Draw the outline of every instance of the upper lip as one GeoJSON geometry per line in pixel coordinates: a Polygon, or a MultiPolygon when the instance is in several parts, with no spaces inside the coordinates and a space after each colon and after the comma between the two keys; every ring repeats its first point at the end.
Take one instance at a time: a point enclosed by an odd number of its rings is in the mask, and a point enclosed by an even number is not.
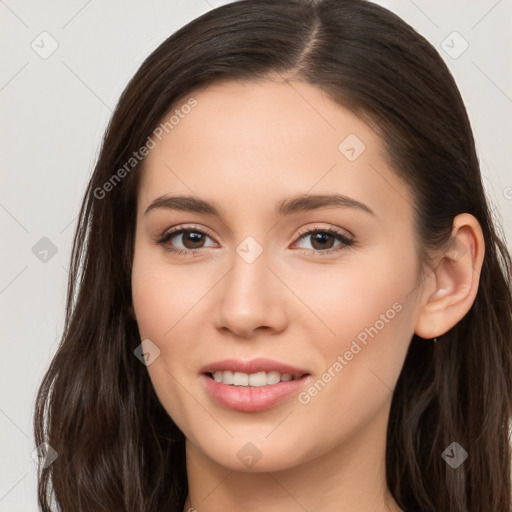
{"type": "Polygon", "coordinates": [[[233,359],[226,359],[210,363],[204,366],[200,370],[201,374],[212,373],[219,371],[229,370],[234,372],[238,372],[250,374],[261,372],[277,371],[282,374],[290,374],[293,376],[298,376],[309,375],[308,370],[273,360],[264,358],[256,358],[251,360],[233,359]]]}

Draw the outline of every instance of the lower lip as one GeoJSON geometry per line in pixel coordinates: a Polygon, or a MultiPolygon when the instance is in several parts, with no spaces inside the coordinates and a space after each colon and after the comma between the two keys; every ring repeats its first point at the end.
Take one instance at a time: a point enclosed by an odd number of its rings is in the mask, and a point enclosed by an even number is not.
{"type": "Polygon", "coordinates": [[[202,374],[201,378],[206,390],[213,399],[220,405],[229,409],[242,412],[256,412],[268,409],[278,404],[283,401],[291,395],[300,391],[310,379],[309,375],[296,380],[258,387],[227,385],[216,381],[208,375],[202,374]]]}

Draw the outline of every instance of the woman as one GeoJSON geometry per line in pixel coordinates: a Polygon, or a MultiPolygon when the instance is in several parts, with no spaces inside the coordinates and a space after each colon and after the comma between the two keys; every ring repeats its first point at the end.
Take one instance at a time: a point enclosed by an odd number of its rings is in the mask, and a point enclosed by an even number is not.
{"type": "Polygon", "coordinates": [[[510,257],[493,224],[483,189],[471,128],[460,94],[445,64],[432,46],[403,21],[382,7],[359,0],[253,0],[232,3],[206,13],[172,35],[146,59],[123,93],[112,117],[82,207],[74,245],[64,337],[40,388],[35,411],[36,443],[48,443],[59,456],[39,474],[39,504],[49,511],[52,491],[62,511],[137,511],[296,510],[449,511],[511,511],[509,422],[511,415],[512,378],[510,257]]]}

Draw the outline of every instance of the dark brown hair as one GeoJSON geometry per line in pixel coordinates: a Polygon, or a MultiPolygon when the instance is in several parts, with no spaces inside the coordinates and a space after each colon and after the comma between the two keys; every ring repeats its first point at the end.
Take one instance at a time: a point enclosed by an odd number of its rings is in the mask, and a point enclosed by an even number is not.
{"type": "Polygon", "coordinates": [[[157,399],[145,367],[133,354],[140,341],[137,324],[131,315],[131,279],[138,180],[142,163],[137,165],[105,193],[104,184],[140,149],[165,115],[182,99],[218,80],[258,80],[278,75],[312,83],[366,120],[382,138],[394,170],[412,190],[419,245],[423,254],[448,242],[454,216],[467,211],[481,223],[486,249],[477,296],[468,314],[435,344],[413,337],[393,395],[387,436],[386,469],[388,487],[399,505],[409,512],[511,512],[511,454],[509,424],[512,412],[512,335],[511,264],[509,255],[494,226],[483,189],[471,128],[461,96],[449,71],[434,47],[397,16],[380,6],[361,0],[253,0],[230,3],[198,17],[165,40],[144,62],[122,94],[105,134],[100,154],[83,201],[73,247],[63,338],[37,394],[34,419],[36,446],[46,441],[58,454],[57,460],[39,472],[38,493],[41,510],[52,511],[52,497],[62,512],[103,511],[181,511],[187,494],[184,437],[157,399]],[[455,440],[470,454],[467,460],[455,470],[444,461],[440,454],[455,440]]]}

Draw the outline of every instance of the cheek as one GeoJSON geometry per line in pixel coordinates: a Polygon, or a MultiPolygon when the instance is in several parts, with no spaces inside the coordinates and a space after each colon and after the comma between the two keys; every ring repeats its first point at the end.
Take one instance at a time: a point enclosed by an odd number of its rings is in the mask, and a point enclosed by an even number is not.
{"type": "Polygon", "coordinates": [[[160,354],[147,368],[154,390],[161,404],[178,427],[192,440],[196,437],[189,427],[194,424],[194,417],[199,417],[202,411],[194,409],[195,403],[184,390],[188,387],[190,376],[198,369],[193,367],[193,358],[189,357],[192,340],[200,338],[199,334],[192,331],[197,323],[188,322],[187,313],[197,301],[196,295],[183,277],[183,273],[163,269],[151,264],[150,258],[141,258],[134,260],[132,279],[133,301],[141,340],[148,339],[158,347],[160,354]]]}
{"type": "Polygon", "coordinates": [[[199,279],[198,272],[193,270],[193,265],[173,266],[168,263],[166,253],[160,248],[149,247],[141,241],[136,247],[132,271],[132,298],[141,336],[163,342],[169,345],[175,333],[183,324],[187,324],[189,313],[194,314],[195,308],[199,303],[207,288],[207,283],[199,279]]]}
{"type": "MultiPolygon", "coordinates": [[[[141,339],[149,339],[159,348],[161,357],[147,368],[152,379],[169,379],[171,374],[181,379],[180,375],[186,375],[198,370],[193,365],[193,360],[190,356],[190,352],[193,347],[205,335],[199,332],[201,323],[190,320],[201,311],[201,298],[205,292],[202,286],[192,281],[188,273],[164,266],[160,267],[151,264],[145,265],[141,258],[140,266],[134,265],[132,282],[133,296],[133,302],[141,339]]],[[[156,383],[157,391],[160,386],[156,383]]]]}
{"type": "MultiPolygon", "coordinates": [[[[350,266],[350,271],[339,271],[335,280],[333,272],[315,276],[307,294],[308,304],[321,321],[317,321],[315,329],[317,333],[311,351],[323,365],[312,383],[298,399],[313,418],[323,418],[327,425],[334,425],[331,434],[337,437],[339,425],[354,428],[378,410],[391,399],[392,391],[399,376],[414,328],[414,292],[416,267],[414,257],[407,258],[388,253],[372,259],[371,263],[350,266]]],[[[295,282],[300,293],[306,293],[306,283],[297,277],[295,282]]]]}
{"type": "Polygon", "coordinates": [[[395,337],[398,333],[412,329],[412,319],[405,307],[413,301],[416,278],[415,259],[400,252],[388,250],[366,255],[355,254],[349,258],[336,268],[327,266],[319,266],[313,271],[307,272],[303,269],[297,269],[287,277],[293,284],[293,291],[308,307],[310,313],[306,314],[312,319],[311,324],[320,335],[311,340],[325,355],[349,349],[352,341],[357,340],[363,345],[373,339],[389,339],[388,345],[396,346],[395,337]]]}
{"type": "Polygon", "coordinates": [[[134,268],[134,276],[132,280],[133,302],[141,335],[149,338],[164,339],[168,334],[170,335],[174,326],[186,313],[186,306],[194,300],[196,294],[190,284],[180,277],[180,273],[170,272],[166,273],[149,270],[138,270],[134,268]]]}

